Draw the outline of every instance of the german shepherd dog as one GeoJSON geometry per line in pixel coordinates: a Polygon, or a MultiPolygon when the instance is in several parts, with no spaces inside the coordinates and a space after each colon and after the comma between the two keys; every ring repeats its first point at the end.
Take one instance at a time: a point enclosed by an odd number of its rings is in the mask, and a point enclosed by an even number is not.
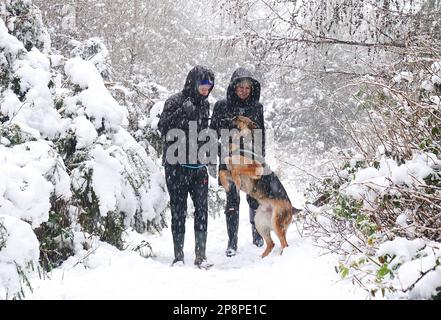
{"type": "MultiPolygon", "coordinates": [[[[281,255],[284,248],[288,246],[286,238],[286,233],[292,221],[293,217],[299,210],[293,207],[285,189],[277,176],[261,163],[258,161],[247,158],[242,155],[233,155],[224,159],[228,170],[221,170],[219,173],[220,182],[227,192],[230,190],[230,181],[234,182],[238,190],[241,190],[257,200],[259,204],[255,217],[255,225],[258,232],[264,239],[266,243],[266,247],[264,251],[261,255],[262,258],[266,257],[272,250],[275,244],[271,237],[271,231],[275,232],[279,239],[281,244],[281,255]],[[268,174],[264,174],[264,170],[269,171],[268,174]]],[[[245,117],[235,117],[233,120],[243,135],[249,134],[256,127],[250,119],[245,117]]]]}

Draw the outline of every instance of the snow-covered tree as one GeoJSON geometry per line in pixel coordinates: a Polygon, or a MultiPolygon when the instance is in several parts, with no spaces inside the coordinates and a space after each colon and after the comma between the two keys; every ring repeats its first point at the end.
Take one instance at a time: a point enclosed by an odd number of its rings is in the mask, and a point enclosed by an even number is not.
{"type": "Polygon", "coordinates": [[[188,72],[195,64],[205,64],[219,72],[226,73],[221,78],[229,79],[236,63],[242,64],[249,58],[242,48],[232,46],[235,27],[227,15],[222,15],[217,1],[208,1],[201,6],[199,1],[174,1],[170,0],[158,2],[133,0],[129,1],[115,0],[92,1],[88,0],[76,0],[68,1],[50,0],[46,1],[36,0],[35,2],[41,9],[48,24],[56,46],[61,50],[69,50],[69,39],[73,38],[83,40],[98,36],[103,39],[110,53],[112,64],[121,79],[128,80],[139,75],[154,77],[156,82],[172,91],[181,90],[188,72]]]}
{"type": "Polygon", "coordinates": [[[105,82],[111,75],[106,48],[98,38],[70,44],[72,49],[68,57],[53,52],[38,10],[30,1],[5,1],[0,7],[0,62],[2,71],[0,75],[0,147],[2,156],[0,160],[0,230],[0,294],[5,297],[20,297],[21,291],[20,281],[25,281],[30,272],[37,270],[38,261],[46,270],[56,266],[87,244],[87,237],[97,237],[121,248],[125,247],[123,232],[132,228],[140,232],[159,230],[164,226],[164,214],[167,204],[165,185],[156,154],[145,150],[153,149],[146,140],[142,146],[128,131],[127,106],[118,103],[106,87],[105,82]],[[16,250],[17,240],[29,240],[29,250],[16,250]]]}
{"type": "Polygon", "coordinates": [[[430,45],[439,41],[439,1],[343,1],[270,1],[224,0],[222,4],[241,30],[237,38],[246,42],[256,67],[265,75],[270,93],[265,96],[277,97],[267,101],[267,118],[272,122],[276,140],[282,147],[278,157],[290,162],[296,162],[289,150],[299,150],[298,154],[309,160],[310,166],[314,166],[316,157],[333,148],[340,149],[355,145],[350,133],[357,130],[361,135],[369,117],[355,95],[359,92],[359,82],[366,78],[381,80],[395,75],[401,62],[412,59],[416,48],[427,48],[430,52],[430,45]]]}

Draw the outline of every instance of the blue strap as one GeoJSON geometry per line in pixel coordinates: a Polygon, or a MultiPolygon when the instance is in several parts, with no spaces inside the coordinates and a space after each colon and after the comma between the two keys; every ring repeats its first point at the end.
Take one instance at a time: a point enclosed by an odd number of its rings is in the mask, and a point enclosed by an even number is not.
{"type": "Polygon", "coordinates": [[[200,164],[181,164],[182,167],[193,169],[198,169],[204,167],[206,167],[206,165],[200,164]]]}

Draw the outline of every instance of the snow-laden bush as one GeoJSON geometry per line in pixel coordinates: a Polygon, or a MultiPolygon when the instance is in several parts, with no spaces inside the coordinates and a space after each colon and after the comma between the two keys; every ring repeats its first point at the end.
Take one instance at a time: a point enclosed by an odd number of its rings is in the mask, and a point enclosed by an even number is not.
{"type": "Polygon", "coordinates": [[[111,76],[111,69],[109,55],[107,48],[101,39],[95,37],[86,40],[82,42],[75,41],[71,41],[70,44],[74,47],[70,53],[72,57],[78,57],[84,60],[91,62],[96,68],[99,72],[102,77],[106,80],[110,80],[111,76]]]}
{"type": "Polygon", "coordinates": [[[50,256],[64,250],[65,245],[60,241],[64,239],[56,239],[52,233],[45,232],[48,228],[57,229],[60,224],[54,224],[49,217],[54,216],[58,219],[68,220],[67,212],[62,210],[63,205],[69,202],[71,197],[70,180],[60,156],[47,142],[41,140],[20,143],[10,147],[0,145],[0,149],[3,156],[0,162],[0,213],[15,217],[27,222],[32,226],[40,241],[41,261],[46,268],[50,263],[50,256]],[[54,245],[48,245],[49,241],[54,245]]]}
{"type": "Polygon", "coordinates": [[[439,295],[441,291],[441,271],[439,267],[441,263],[441,251],[439,247],[439,243],[420,239],[409,240],[401,237],[396,237],[394,240],[386,241],[377,246],[372,246],[372,253],[354,253],[345,255],[337,269],[340,274],[343,278],[351,278],[356,282],[361,285],[374,297],[379,297],[409,299],[439,299],[439,295]]]}
{"type": "Polygon", "coordinates": [[[50,208],[51,207],[50,198],[52,194],[56,197],[67,201],[71,195],[69,177],[65,170],[64,165],[61,159],[53,149],[46,143],[38,141],[24,143],[8,148],[0,145],[0,150],[2,154],[0,161],[0,174],[1,178],[0,187],[0,196],[1,212],[29,222],[33,228],[40,226],[40,224],[47,221],[50,208]]]}
{"type": "MultiPolygon", "coordinates": [[[[101,41],[90,41],[78,46],[74,57],[69,59],[51,52],[50,39],[45,38],[46,32],[38,21],[39,13],[30,1],[5,1],[0,5],[0,65],[0,215],[18,219],[29,226],[30,233],[37,239],[37,258],[31,255],[27,261],[39,261],[45,270],[56,267],[87,244],[87,237],[100,238],[122,248],[122,231],[134,228],[139,232],[160,230],[164,225],[164,214],[168,201],[164,181],[156,155],[147,141],[142,146],[127,130],[129,113],[126,106],[117,102],[106,87],[102,75],[107,70],[105,48],[101,41]],[[95,50],[102,50],[90,62],[81,57],[90,59],[89,47],[95,50]],[[84,233],[83,245],[78,240],[78,233],[84,233]]],[[[22,254],[17,250],[9,252],[7,263],[0,259],[0,269],[5,271],[16,258],[19,278],[0,282],[0,293],[6,293],[10,298],[18,292],[19,284],[17,279],[26,280],[27,274],[22,254]]],[[[0,226],[0,257],[12,235],[5,223],[0,226]]],[[[0,271],[0,279],[10,279],[9,275],[0,271]]]]}
{"type": "Polygon", "coordinates": [[[21,298],[24,296],[23,285],[30,286],[28,279],[31,274],[35,271],[38,266],[39,252],[39,243],[30,225],[18,218],[0,213],[0,299],[21,298]]]}
{"type": "Polygon", "coordinates": [[[94,65],[79,58],[74,58],[66,61],[65,70],[74,88],[75,95],[66,97],[63,102],[63,114],[73,120],[68,133],[60,145],[68,166],[72,171],[72,181],[74,192],[74,201],[79,211],[78,217],[88,232],[100,234],[103,238],[122,248],[121,234],[124,229],[132,225],[139,233],[149,229],[161,227],[163,223],[163,215],[167,202],[165,195],[165,182],[157,164],[146,151],[123,127],[127,125],[127,110],[117,103],[105,86],[101,77],[94,65]],[[66,148],[66,140],[70,141],[69,152],[66,148]],[[109,232],[112,228],[116,234],[109,232]]]}
{"type": "Polygon", "coordinates": [[[441,209],[441,159],[439,101],[440,89],[439,84],[440,62],[436,57],[413,64],[402,63],[403,70],[392,75],[388,82],[374,82],[368,79],[361,84],[360,90],[356,94],[364,108],[369,111],[371,122],[360,135],[354,130],[353,137],[359,147],[359,156],[346,158],[346,163],[329,178],[324,180],[313,188],[318,198],[314,205],[323,205],[321,214],[327,216],[328,222],[325,228],[320,218],[313,218],[315,225],[324,232],[323,245],[342,254],[342,263],[337,269],[342,276],[350,276],[374,295],[381,291],[384,296],[390,291],[399,292],[401,296],[411,298],[429,298],[437,296],[441,291],[440,262],[437,244],[441,239],[441,223],[439,218],[441,209]],[[391,248],[395,245],[411,250],[403,261],[391,248]],[[413,243],[418,243],[418,248],[413,251],[413,243]]]}
{"type": "Polygon", "coordinates": [[[436,243],[440,238],[439,208],[441,201],[438,188],[433,186],[433,181],[428,181],[428,177],[437,176],[441,165],[441,161],[434,154],[416,150],[412,159],[404,160],[401,164],[379,152],[377,158],[361,161],[359,156],[354,158],[333,176],[325,180],[314,189],[315,193],[322,196],[314,203],[322,209],[310,208],[313,229],[320,245],[341,254],[341,264],[336,268],[342,277],[350,277],[373,295],[388,296],[393,292],[401,297],[414,298],[433,298],[440,292],[441,280],[439,267],[440,253],[436,243]],[[411,250],[411,243],[420,243],[419,249],[408,254],[405,268],[404,263],[397,263],[399,259],[398,254],[381,248],[393,248],[395,244],[385,245],[393,239],[403,239],[401,243],[402,250],[411,250]]]}
{"type": "Polygon", "coordinates": [[[50,51],[51,44],[49,35],[43,24],[41,12],[37,7],[33,5],[31,0],[5,0],[0,3],[0,13],[2,18],[4,19],[11,34],[19,40],[25,48],[29,51],[33,48],[35,48],[42,52],[46,53],[50,51]]]}
{"type": "Polygon", "coordinates": [[[55,108],[50,86],[52,76],[50,68],[50,62],[47,56],[34,47],[31,50],[15,60],[12,66],[14,80],[2,94],[2,102],[1,112],[8,121],[8,123],[17,123],[35,130],[37,137],[53,139],[63,131],[67,121],[62,120],[60,115],[55,108]]]}

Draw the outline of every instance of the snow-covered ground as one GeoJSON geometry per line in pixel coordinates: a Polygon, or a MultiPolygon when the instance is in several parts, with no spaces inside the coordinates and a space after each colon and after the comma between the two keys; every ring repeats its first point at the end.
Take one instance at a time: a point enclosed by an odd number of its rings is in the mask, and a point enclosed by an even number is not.
{"type": "Polygon", "coordinates": [[[26,293],[26,299],[154,299],[159,300],[202,299],[206,300],[229,299],[265,299],[269,300],[302,299],[367,299],[367,293],[346,280],[340,280],[333,267],[338,263],[333,255],[322,255],[311,239],[301,237],[295,224],[291,225],[287,235],[289,247],[284,250],[283,255],[279,255],[280,245],[276,239],[276,246],[271,254],[263,260],[259,256],[263,249],[252,245],[247,203],[242,193],[239,233],[238,253],[235,257],[227,258],[224,253],[227,242],[226,224],[223,214],[215,218],[210,217],[208,225],[207,258],[215,266],[209,270],[200,270],[193,265],[194,255],[194,242],[193,219],[187,219],[186,225],[185,254],[185,265],[177,267],[170,267],[173,256],[173,248],[171,232],[169,228],[163,230],[162,234],[147,237],[154,251],[154,257],[146,259],[132,250],[120,251],[104,243],[86,258],[79,261],[79,257],[71,257],[59,268],[52,271],[49,275],[50,279],[32,279],[33,293],[26,293]]]}

